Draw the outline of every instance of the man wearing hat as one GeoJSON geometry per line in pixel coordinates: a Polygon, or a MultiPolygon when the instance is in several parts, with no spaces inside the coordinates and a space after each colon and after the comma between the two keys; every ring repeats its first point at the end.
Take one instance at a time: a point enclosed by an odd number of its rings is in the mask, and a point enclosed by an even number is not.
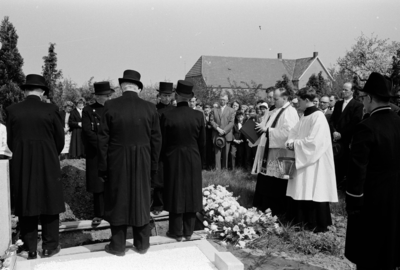
{"type": "Polygon", "coordinates": [[[203,207],[202,202],[202,159],[204,159],[205,141],[205,126],[202,112],[193,109],[189,107],[189,102],[193,95],[193,84],[187,81],[179,80],[177,84],[176,93],[177,107],[172,110],[165,112],[161,115],[161,129],[163,138],[162,151],[161,155],[164,163],[164,207],[169,213],[169,230],[166,235],[181,242],[184,236],[185,240],[190,240],[194,230],[196,215],[203,207]]]}
{"type": "Polygon", "coordinates": [[[346,208],[348,215],[348,222],[346,238],[345,255],[348,259],[357,265],[357,270],[370,269],[394,269],[400,266],[400,174],[399,166],[400,160],[398,153],[400,146],[400,118],[390,109],[389,100],[393,96],[390,78],[374,72],[370,76],[359,96],[369,117],[356,125],[351,145],[351,156],[347,178],[346,201],[346,208]]]}
{"type": "MultiPolygon", "coordinates": [[[[158,215],[162,212],[163,208],[163,163],[160,158],[158,165],[158,170],[156,176],[152,178],[152,188],[154,188],[153,193],[153,200],[151,210],[154,215],[158,215]]],[[[173,87],[173,83],[165,82],[160,82],[158,91],[159,93],[160,102],[156,106],[158,112],[160,116],[164,112],[168,111],[176,107],[171,104],[171,100],[174,92],[173,87]]]]}
{"type": "Polygon", "coordinates": [[[159,118],[155,105],[147,101],[142,100],[138,95],[144,86],[140,81],[140,74],[133,70],[126,70],[119,80],[123,95],[105,103],[103,116],[100,124],[101,128],[98,133],[99,147],[99,175],[104,181],[104,196],[105,206],[104,219],[110,223],[112,236],[110,244],[105,247],[106,252],[120,256],[125,255],[125,245],[127,226],[132,226],[134,245],[140,253],[146,252],[150,245],[149,241],[150,231],[149,223],[150,219],[151,185],[151,177],[156,174],[161,146],[161,136],[159,118]]]}
{"type": "Polygon", "coordinates": [[[94,219],[91,221],[93,226],[99,225],[104,215],[104,185],[98,176],[98,133],[101,127],[100,123],[104,112],[104,105],[107,100],[109,100],[114,91],[107,80],[103,82],[98,82],[94,83],[95,99],[94,103],[85,107],[82,113],[82,124],[83,134],[86,156],[86,187],[88,192],[93,193],[94,207],[94,219]]]}
{"type": "Polygon", "coordinates": [[[44,78],[39,75],[31,74],[26,77],[26,83],[20,87],[25,91],[26,100],[12,105],[6,109],[7,119],[7,142],[10,149],[13,153],[13,157],[10,161],[10,178],[12,207],[19,218],[19,224],[21,231],[21,237],[24,243],[20,254],[25,256],[29,259],[37,259],[38,222],[40,218],[42,229],[42,257],[50,257],[60,252],[59,239],[59,214],[65,211],[61,179],[60,161],[58,157],[64,146],[64,129],[60,113],[56,105],[40,102],[43,96],[48,90],[44,78]]]}

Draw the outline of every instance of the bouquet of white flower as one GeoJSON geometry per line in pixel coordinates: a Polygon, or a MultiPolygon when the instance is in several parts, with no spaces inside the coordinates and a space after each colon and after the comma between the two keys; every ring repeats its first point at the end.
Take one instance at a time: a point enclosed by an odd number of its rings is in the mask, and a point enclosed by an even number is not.
{"type": "Polygon", "coordinates": [[[251,241],[266,233],[273,233],[280,234],[282,230],[277,222],[277,217],[271,215],[271,211],[268,209],[264,212],[260,211],[255,208],[246,209],[237,202],[238,198],[233,197],[232,193],[227,191],[226,187],[211,185],[203,189],[203,202],[205,214],[203,225],[205,226],[205,229],[210,235],[221,239],[223,244],[229,242],[238,247],[243,248],[251,241]]]}

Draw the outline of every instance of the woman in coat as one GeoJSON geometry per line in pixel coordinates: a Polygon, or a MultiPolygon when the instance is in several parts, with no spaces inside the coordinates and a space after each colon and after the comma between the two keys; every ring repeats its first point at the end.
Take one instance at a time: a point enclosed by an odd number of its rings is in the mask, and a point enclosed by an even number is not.
{"type": "Polygon", "coordinates": [[[69,158],[73,159],[76,158],[78,159],[84,157],[85,154],[83,141],[82,138],[82,111],[86,103],[84,98],[80,97],[76,102],[76,108],[71,112],[68,123],[69,123],[70,131],[72,132],[69,153],[69,158]]]}

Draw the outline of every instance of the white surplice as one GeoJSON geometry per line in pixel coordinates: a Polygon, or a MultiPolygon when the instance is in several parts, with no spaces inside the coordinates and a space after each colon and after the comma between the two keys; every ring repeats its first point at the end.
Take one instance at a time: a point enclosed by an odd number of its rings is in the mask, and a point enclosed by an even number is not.
{"type": "Polygon", "coordinates": [[[287,193],[286,195],[291,197],[295,200],[305,200],[319,202],[338,202],[337,190],[331,138],[329,126],[325,116],[322,111],[317,111],[306,116],[303,116],[295,127],[290,131],[288,142],[294,142],[294,148],[296,163],[296,171],[294,175],[294,179],[288,181],[287,193]]]}
{"type": "Polygon", "coordinates": [[[288,102],[281,108],[277,108],[270,113],[268,121],[264,125],[269,128],[269,137],[267,138],[265,132],[260,138],[260,142],[258,146],[252,170],[252,174],[256,174],[260,173],[266,175],[278,178],[283,178],[278,166],[277,159],[279,157],[294,157],[294,153],[285,148],[285,143],[288,138],[290,130],[298,123],[299,119],[297,112],[288,102]],[[268,164],[266,168],[262,166],[267,139],[269,140],[268,158],[266,162],[268,164]],[[285,109],[277,121],[275,128],[271,127],[279,113],[284,107],[285,109]]]}

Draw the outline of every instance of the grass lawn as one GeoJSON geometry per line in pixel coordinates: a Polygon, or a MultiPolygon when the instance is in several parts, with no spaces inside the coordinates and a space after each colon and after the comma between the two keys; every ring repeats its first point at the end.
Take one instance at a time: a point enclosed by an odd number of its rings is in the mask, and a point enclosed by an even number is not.
{"type": "MultiPolygon", "coordinates": [[[[274,255],[283,253],[287,256],[294,258],[300,258],[301,261],[313,263],[330,269],[352,269],[352,264],[344,259],[344,248],[347,220],[345,208],[345,195],[339,191],[339,202],[330,204],[333,225],[328,232],[316,234],[296,225],[290,224],[281,224],[284,232],[279,236],[270,234],[262,236],[251,243],[247,248],[261,250],[267,256],[274,255]],[[334,265],[332,268],[326,265],[334,265]]],[[[256,184],[256,175],[252,175],[248,172],[240,169],[235,170],[221,170],[203,171],[203,188],[212,185],[217,185],[228,186],[227,189],[232,192],[235,197],[239,197],[238,202],[243,206],[247,208],[251,208],[256,184]]]]}

